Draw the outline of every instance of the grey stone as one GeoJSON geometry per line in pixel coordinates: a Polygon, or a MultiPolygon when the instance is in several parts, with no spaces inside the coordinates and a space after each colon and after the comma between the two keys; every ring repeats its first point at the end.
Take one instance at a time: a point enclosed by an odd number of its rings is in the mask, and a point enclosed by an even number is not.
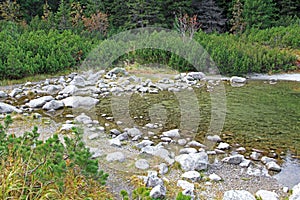
{"type": "Polygon", "coordinates": [[[8,96],[7,93],[3,92],[5,91],[0,91],[0,98],[4,98],[8,96]]]}
{"type": "Polygon", "coordinates": [[[141,143],[136,144],[136,147],[140,149],[144,148],[144,147],[153,145],[155,143],[149,140],[144,140],[140,142],[141,143]]]}
{"type": "Polygon", "coordinates": [[[18,88],[14,88],[9,94],[10,97],[14,97],[19,94],[23,92],[24,91],[18,88]]]}
{"type": "Polygon", "coordinates": [[[181,166],[181,167],[184,171],[199,170],[203,170],[207,169],[208,161],[208,157],[207,153],[203,152],[198,152],[200,153],[183,154],[175,157],[175,159],[181,166]]]}
{"type": "Polygon", "coordinates": [[[45,86],[41,89],[45,90],[48,94],[55,94],[59,92],[62,88],[61,86],[57,85],[48,85],[46,86],[45,86]]]}
{"type": "Polygon", "coordinates": [[[112,138],[114,139],[110,139],[109,142],[111,146],[121,147],[122,145],[120,140],[116,138],[112,138]]]}
{"type": "Polygon", "coordinates": [[[256,196],[260,198],[262,199],[260,200],[279,200],[279,196],[274,192],[269,191],[265,190],[260,190],[256,192],[256,196]]]}
{"type": "Polygon", "coordinates": [[[196,182],[200,180],[201,178],[201,176],[199,172],[192,170],[194,171],[188,171],[182,174],[181,177],[189,180],[193,182],[196,182]]]}
{"type": "Polygon", "coordinates": [[[73,96],[69,97],[68,97],[62,100],[64,104],[66,107],[77,108],[84,108],[88,110],[89,110],[96,105],[99,101],[100,100],[91,97],[73,96]]]}
{"type": "Polygon", "coordinates": [[[124,133],[123,133],[117,136],[116,139],[117,139],[121,141],[128,140],[129,136],[128,138],[128,133],[126,132],[124,133]]]}
{"type": "Polygon", "coordinates": [[[58,93],[61,95],[71,95],[75,94],[78,90],[78,88],[74,85],[68,85],[68,86],[63,89],[63,90],[58,93]]]}
{"type": "Polygon", "coordinates": [[[243,190],[229,190],[224,193],[223,200],[255,200],[255,198],[252,194],[247,191],[243,190]]]}
{"type": "Polygon", "coordinates": [[[235,150],[240,153],[245,153],[246,151],[247,150],[243,147],[240,147],[235,150]]]}
{"type": "Polygon", "coordinates": [[[102,153],[101,149],[95,148],[90,148],[90,152],[92,153],[92,158],[97,158],[103,155],[103,151],[102,153]]]}
{"type": "Polygon", "coordinates": [[[74,127],[76,126],[73,124],[63,124],[61,128],[60,127],[60,132],[65,131],[69,131],[74,127]]]}
{"type": "Polygon", "coordinates": [[[193,148],[182,148],[184,149],[180,149],[179,154],[183,154],[196,153],[198,152],[197,149],[193,148]]]}
{"type": "Polygon", "coordinates": [[[239,154],[235,155],[232,156],[226,157],[223,159],[222,160],[222,161],[230,164],[234,164],[238,165],[239,164],[244,160],[244,156],[239,154]]]}
{"type": "Polygon", "coordinates": [[[190,77],[191,77],[195,80],[201,80],[205,78],[205,74],[202,72],[190,72],[186,75],[190,77]]]}
{"type": "Polygon", "coordinates": [[[126,159],[125,155],[121,152],[115,152],[111,153],[106,156],[106,160],[109,162],[113,162],[116,161],[120,162],[124,162],[126,159]]]}
{"type": "Polygon", "coordinates": [[[271,161],[266,164],[267,169],[273,171],[277,171],[277,172],[281,171],[281,167],[275,162],[273,161],[271,161]]]}
{"type": "Polygon", "coordinates": [[[0,102],[0,112],[1,114],[8,113],[16,112],[17,113],[22,113],[22,110],[18,109],[14,106],[4,103],[0,102]]]}
{"type": "Polygon", "coordinates": [[[142,136],[143,134],[139,129],[135,128],[131,128],[127,130],[128,135],[131,137],[142,136]]]}
{"type": "Polygon", "coordinates": [[[173,140],[171,138],[167,137],[162,137],[161,140],[163,142],[171,142],[173,140]]]}
{"type": "Polygon", "coordinates": [[[158,185],[153,188],[152,189],[150,192],[150,197],[154,199],[162,199],[164,198],[166,194],[166,190],[165,186],[162,185],[158,185]]]}
{"type": "Polygon", "coordinates": [[[121,134],[121,132],[119,130],[115,129],[111,129],[110,132],[110,134],[116,135],[117,136],[121,134]]]}
{"type": "Polygon", "coordinates": [[[168,172],[168,168],[167,164],[163,163],[162,163],[158,166],[159,169],[159,173],[162,175],[166,174],[168,172]]]}
{"type": "Polygon", "coordinates": [[[149,169],[150,166],[148,161],[145,159],[140,159],[135,162],[135,166],[136,168],[144,170],[149,169]]]}
{"type": "Polygon", "coordinates": [[[180,129],[172,129],[174,130],[170,130],[162,133],[163,136],[173,138],[175,137],[178,138],[180,137],[179,130],[180,129]]]}
{"type": "Polygon", "coordinates": [[[82,87],[86,86],[85,79],[81,76],[75,76],[71,82],[70,81],[70,85],[74,85],[78,87],[82,87]]]}
{"type": "Polygon", "coordinates": [[[42,108],[42,109],[47,110],[56,110],[60,109],[64,107],[64,103],[62,101],[52,100],[51,101],[46,103],[42,108]]]}
{"type": "Polygon", "coordinates": [[[53,100],[55,99],[51,96],[45,96],[35,99],[31,100],[29,103],[26,104],[30,107],[33,108],[38,108],[43,106],[48,102],[52,100],[53,100]]]}

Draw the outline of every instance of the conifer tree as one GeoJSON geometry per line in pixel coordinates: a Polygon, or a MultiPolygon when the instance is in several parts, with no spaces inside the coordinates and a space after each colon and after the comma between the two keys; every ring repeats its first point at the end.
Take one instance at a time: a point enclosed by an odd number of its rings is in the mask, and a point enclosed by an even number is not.
{"type": "Polygon", "coordinates": [[[275,3],[271,0],[245,0],[244,8],[243,12],[243,16],[245,20],[247,29],[254,28],[263,29],[271,27],[275,22],[276,18],[276,14],[277,8],[276,10],[275,3]]]}
{"type": "Polygon", "coordinates": [[[235,1],[232,12],[232,16],[233,16],[230,22],[232,26],[230,30],[230,32],[234,33],[235,34],[242,33],[245,28],[245,23],[242,14],[243,10],[243,6],[240,0],[235,0],[235,1]]]}

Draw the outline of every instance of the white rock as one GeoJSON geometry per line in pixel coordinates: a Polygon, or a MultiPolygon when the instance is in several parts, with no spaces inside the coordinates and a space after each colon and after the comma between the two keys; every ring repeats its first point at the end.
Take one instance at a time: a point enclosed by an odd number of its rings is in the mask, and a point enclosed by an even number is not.
{"type": "Polygon", "coordinates": [[[144,147],[153,145],[155,143],[149,140],[144,140],[140,142],[141,143],[136,144],[136,147],[140,149],[144,148],[144,147]]]}
{"type": "Polygon", "coordinates": [[[239,164],[240,167],[244,167],[245,168],[249,167],[250,163],[251,165],[251,160],[245,159],[239,164]]]}
{"type": "Polygon", "coordinates": [[[7,93],[3,92],[5,91],[0,91],[0,98],[4,98],[8,96],[7,93]]]}
{"type": "Polygon", "coordinates": [[[52,100],[53,100],[55,99],[51,96],[45,96],[35,99],[31,100],[29,103],[26,104],[30,107],[33,108],[38,108],[43,106],[48,102],[52,100]]]}
{"type": "Polygon", "coordinates": [[[223,179],[221,177],[214,173],[209,175],[209,179],[212,181],[220,181],[223,179]]]}
{"type": "Polygon", "coordinates": [[[230,145],[227,143],[222,142],[218,145],[217,149],[222,150],[226,150],[230,148],[230,145]]]}
{"type": "Polygon", "coordinates": [[[190,141],[192,142],[188,142],[187,145],[187,146],[192,147],[206,148],[206,146],[196,141],[190,141]]]}
{"type": "Polygon", "coordinates": [[[243,190],[229,190],[224,193],[223,200],[255,200],[255,198],[252,194],[247,191],[243,190]]]}
{"type": "Polygon", "coordinates": [[[192,190],[193,192],[194,188],[194,184],[191,183],[187,181],[183,180],[178,180],[177,182],[177,186],[180,187],[185,190],[192,190]]]}
{"type": "Polygon", "coordinates": [[[66,107],[77,108],[84,108],[88,110],[89,110],[96,105],[99,101],[100,100],[91,97],[75,96],[70,96],[72,97],[68,97],[62,100],[64,104],[66,107]]]}
{"type": "Polygon", "coordinates": [[[208,161],[208,157],[207,153],[203,152],[201,152],[197,153],[183,154],[175,157],[175,159],[181,166],[181,167],[184,171],[199,170],[203,170],[207,169],[208,161]]]}
{"type": "Polygon", "coordinates": [[[180,137],[179,130],[180,129],[172,129],[174,130],[170,130],[162,133],[163,136],[172,138],[176,138],[180,137]]]}
{"type": "Polygon", "coordinates": [[[42,109],[47,110],[56,110],[60,109],[64,107],[64,105],[62,101],[52,100],[51,101],[46,103],[42,108],[42,109]]]}
{"type": "Polygon", "coordinates": [[[83,113],[82,113],[73,120],[79,123],[87,124],[91,124],[92,123],[92,119],[90,117],[83,113]]]}
{"type": "Polygon", "coordinates": [[[214,136],[209,135],[208,137],[207,135],[207,140],[214,142],[221,142],[222,140],[219,135],[212,135],[214,136]]]}
{"type": "Polygon", "coordinates": [[[98,138],[99,138],[99,134],[98,133],[94,133],[88,136],[89,141],[90,140],[94,140],[98,138]]]}
{"type": "Polygon", "coordinates": [[[109,142],[110,145],[113,146],[121,147],[122,145],[120,140],[116,138],[112,138],[114,139],[110,139],[109,142]]]}
{"type": "Polygon", "coordinates": [[[63,94],[67,95],[71,95],[75,94],[78,90],[78,88],[74,85],[68,85],[68,86],[63,89],[63,90],[58,93],[61,95],[65,95],[63,94]]]}
{"type": "Polygon", "coordinates": [[[275,193],[270,191],[264,190],[260,190],[256,192],[256,196],[260,198],[262,199],[260,200],[279,200],[279,196],[275,193]]]}
{"type": "Polygon", "coordinates": [[[194,171],[189,171],[184,173],[184,174],[181,175],[181,177],[189,180],[193,182],[196,182],[200,180],[201,178],[201,176],[199,172],[192,170],[194,171]]]}
{"type": "Polygon", "coordinates": [[[265,156],[264,155],[261,159],[261,160],[263,164],[267,164],[267,163],[272,161],[275,162],[276,162],[276,159],[265,156]]]}
{"type": "Polygon", "coordinates": [[[277,171],[277,172],[281,171],[281,167],[275,162],[273,161],[271,161],[267,163],[266,166],[268,170],[277,171]]]}
{"type": "Polygon", "coordinates": [[[296,185],[292,188],[292,194],[289,198],[289,200],[300,200],[300,183],[296,185]]]}
{"type": "Polygon", "coordinates": [[[16,112],[17,113],[21,113],[23,112],[19,109],[18,109],[14,106],[4,103],[0,102],[0,112],[1,114],[8,113],[16,112]]]}
{"type": "Polygon", "coordinates": [[[257,152],[255,152],[255,151],[251,153],[250,158],[255,161],[259,161],[262,155],[261,153],[257,152]]]}
{"type": "Polygon", "coordinates": [[[230,78],[230,82],[233,83],[245,83],[246,82],[246,78],[235,76],[234,76],[230,78]]]}

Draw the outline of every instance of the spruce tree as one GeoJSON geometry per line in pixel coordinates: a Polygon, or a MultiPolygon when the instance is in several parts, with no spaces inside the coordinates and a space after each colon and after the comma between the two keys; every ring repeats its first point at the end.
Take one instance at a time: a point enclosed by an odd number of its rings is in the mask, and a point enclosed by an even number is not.
{"type": "Polygon", "coordinates": [[[276,13],[277,9],[276,10],[275,3],[271,0],[245,0],[243,15],[246,25],[247,29],[254,28],[263,29],[268,28],[275,24],[276,17],[276,13]]]}
{"type": "Polygon", "coordinates": [[[199,21],[201,29],[208,33],[210,33],[214,31],[220,32],[224,32],[227,19],[223,16],[223,12],[221,8],[217,6],[217,5],[214,0],[204,0],[200,1],[195,1],[193,4],[195,8],[199,21]]]}

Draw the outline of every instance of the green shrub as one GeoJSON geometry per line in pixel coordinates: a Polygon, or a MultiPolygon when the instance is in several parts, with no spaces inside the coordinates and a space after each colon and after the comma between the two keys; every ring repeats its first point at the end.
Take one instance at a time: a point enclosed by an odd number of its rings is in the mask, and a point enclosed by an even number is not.
{"type": "Polygon", "coordinates": [[[73,138],[64,137],[65,145],[61,142],[56,134],[44,142],[38,139],[39,135],[36,127],[30,132],[26,132],[20,137],[16,137],[12,134],[7,136],[6,130],[12,122],[9,114],[4,121],[4,126],[0,124],[0,147],[1,163],[0,168],[1,172],[0,181],[0,199],[81,199],[88,198],[101,199],[109,197],[108,193],[104,189],[104,185],[108,175],[103,172],[98,170],[98,161],[91,159],[91,154],[81,141],[82,137],[82,132],[75,128],[73,138]]]}
{"type": "Polygon", "coordinates": [[[271,47],[290,48],[300,49],[300,24],[296,24],[285,27],[282,26],[278,27],[274,27],[267,29],[263,30],[251,29],[248,33],[244,34],[245,41],[246,40],[250,42],[255,42],[262,45],[267,45],[271,47]]]}
{"type": "Polygon", "coordinates": [[[0,79],[16,79],[31,75],[50,73],[56,73],[67,69],[74,68],[83,60],[92,47],[92,41],[74,34],[70,31],[59,32],[58,30],[51,30],[47,31],[43,30],[32,31],[26,30],[21,33],[8,27],[8,28],[2,30],[0,34],[0,56],[1,60],[0,67],[0,79]]]}

